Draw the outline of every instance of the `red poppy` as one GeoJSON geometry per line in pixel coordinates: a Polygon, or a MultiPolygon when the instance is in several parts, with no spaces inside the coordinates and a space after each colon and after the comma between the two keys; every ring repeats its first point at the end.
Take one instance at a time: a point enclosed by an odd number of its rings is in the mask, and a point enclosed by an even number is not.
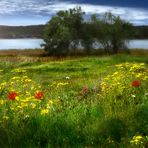
{"type": "Polygon", "coordinates": [[[42,99],[44,95],[43,92],[36,92],[35,94],[35,98],[38,99],[42,99]]]}
{"type": "Polygon", "coordinates": [[[8,97],[8,99],[12,100],[16,100],[15,99],[17,95],[17,93],[15,92],[9,92],[8,97]]]}
{"type": "Polygon", "coordinates": [[[142,83],[138,80],[134,80],[132,83],[132,86],[135,87],[139,87],[141,84],[142,83]]]}
{"type": "Polygon", "coordinates": [[[89,90],[89,88],[88,87],[84,87],[80,92],[80,96],[82,96],[88,94],[89,90]]]}

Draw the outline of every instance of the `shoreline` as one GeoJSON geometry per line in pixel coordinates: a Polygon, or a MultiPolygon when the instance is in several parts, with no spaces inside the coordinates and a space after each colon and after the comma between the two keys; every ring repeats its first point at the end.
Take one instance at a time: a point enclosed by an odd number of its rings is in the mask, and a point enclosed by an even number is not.
{"type": "MultiPolygon", "coordinates": [[[[0,49],[0,57],[1,55],[5,55],[14,54],[12,55],[16,54],[16,55],[20,53],[25,54],[37,54],[35,55],[42,54],[48,54],[48,52],[41,48],[37,48],[31,49],[27,48],[25,49],[0,49]]],[[[135,49],[120,50],[119,53],[126,53],[130,52],[129,53],[139,52],[143,53],[142,52],[148,53],[148,49],[134,48],[135,49]]],[[[100,52],[98,51],[103,52],[103,49],[97,49],[99,50],[95,50],[97,51],[93,53],[96,54],[97,54],[100,52]]],[[[79,56],[79,53],[78,54],[79,56]]]]}
{"type": "MultiPolygon", "coordinates": [[[[101,49],[99,52],[91,54],[80,54],[72,55],[57,57],[48,55],[48,54],[49,53],[42,49],[25,49],[21,50],[17,49],[12,49],[14,50],[0,50],[0,62],[8,62],[12,63],[21,62],[42,62],[57,61],[67,59],[75,59],[85,57],[98,57],[111,56],[113,55],[106,55],[101,49]]],[[[148,48],[147,50],[137,49],[133,49],[135,50],[125,51],[121,51],[116,55],[121,55],[137,56],[148,57],[148,48]]]]}

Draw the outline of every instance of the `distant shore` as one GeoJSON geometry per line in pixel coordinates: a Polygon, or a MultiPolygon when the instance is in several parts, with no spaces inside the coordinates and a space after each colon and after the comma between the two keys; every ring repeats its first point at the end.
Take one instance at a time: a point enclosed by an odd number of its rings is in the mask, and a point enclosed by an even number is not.
{"type": "MultiPolygon", "coordinates": [[[[0,25],[0,39],[14,39],[23,38],[21,39],[26,38],[43,38],[44,32],[46,25],[47,24],[41,24],[43,25],[38,25],[22,26],[8,26],[0,25]]],[[[148,39],[148,26],[134,26],[136,34],[134,35],[133,39],[148,39]]]]}

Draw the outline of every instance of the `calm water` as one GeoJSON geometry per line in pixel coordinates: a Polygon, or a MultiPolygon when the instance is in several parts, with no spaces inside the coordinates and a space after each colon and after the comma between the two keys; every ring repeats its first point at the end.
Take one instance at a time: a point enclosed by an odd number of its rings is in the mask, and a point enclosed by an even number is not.
{"type": "Polygon", "coordinates": [[[41,46],[40,46],[43,42],[43,40],[41,39],[0,39],[0,49],[30,49],[41,48],[41,46]]]}
{"type": "MultiPolygon", "coordinates": [[[[41,39],[0,39],[0,49],[28,49],[41,48],[41,46],[40,46],[43,42],[43,40],[41,39]]],[[[148,39],[146,40],[131,40],[129,43],[129,48],[133,49],[132,48],[148,49],[148,39]]]]}
{"type": "Polygon", "coordinates": [[[129,46],[128,47],[132,49],[133,48],[146,49],[148,49],[148,39],[144,39],[146,40],[132,40],[129,42],[129,46]]]}

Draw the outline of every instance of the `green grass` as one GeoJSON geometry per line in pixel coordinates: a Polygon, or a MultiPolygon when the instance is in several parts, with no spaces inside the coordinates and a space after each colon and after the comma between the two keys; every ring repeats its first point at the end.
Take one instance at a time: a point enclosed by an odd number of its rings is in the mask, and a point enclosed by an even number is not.
{"type": "MultiPolygon", "coordinates": [[[[130,141],[134,135],[141,135],[144,137],[148,136],[148,97],[146,93],[148,89],[147,81],[142,81],[142,85],[141,88],[136,88],[122,91],[122,94],[118,95],[118,90],[110,89],[106,88],[105,94],[100,87],[104,77],[112,75],[116,70],[115,65],[125,63],[134,63],[138,64],[143,63],[148,67],[148,56],[118,55],[112,56],[104,56],[100,57],[94,56],[90,57],[66,58],[56,60],[52,60],[48,62],[22,62],[18,63],[4,62],[0,63],[0,69],[4,70],[1,74],[1,78],[0,83],[7,82],[6,88],[2,89],[1,87],[1,100],[7,100],[6,106],[0,105],[0,147],[18,147],[22,148],[29,147],[94,147],[131,147],[130,141]],[[45,99],[41,103],[37,105],[36,109],[26,108],[17,109],[13,111],[10,108],[14,106],[17,108],[17,101],[8,100],[7,95],[11,87],[9,85],[12,77],[16,76],[23,77],[24,73],[12,73],[12,70],[17,68],[26,70],[29,78],[34,81],[33,85],[38,88],[40,84],[45,95],[45,99]],[[40,115],[40,107],[44,108],[48,100],[53,100],[53,106],[51,106],[50,111],[44,116],[40,115]],[[136,91],[136,99],[131,102],[129,101],[130,97],[136,91]],[[9,119],[5,121],[2,117],[8,115],[9,119]]],[[[14,81],[15,89],[21,90],[26,95],[26,89],[33,95],[34,92],[30,90],[32,84],[29,83],[25,89],[21,88],[20,82],[14,81]]],[[[125,84],[130,84],[133,79],[126,77],[125,84]]],[[[114,82],[114,78],[110,76],[110,84],[114,82]]],[[[143,144],[146,148],[148,141],[143,144]]],[[[138,145],[134,145],[133,147],[141,147],[138,145]]],[[[130,75],[129,70],[126,75],[130,75]]]]}

